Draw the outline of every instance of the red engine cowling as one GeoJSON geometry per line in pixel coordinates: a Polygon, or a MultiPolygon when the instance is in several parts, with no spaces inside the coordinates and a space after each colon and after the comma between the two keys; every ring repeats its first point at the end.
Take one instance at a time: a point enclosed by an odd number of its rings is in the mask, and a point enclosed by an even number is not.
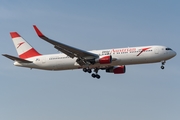
{"type": "Polygon", "coordinates": [[[108,64],[112,62],[112,56],[110,55],[106,56],[103,56],[95,61],[98,63],[103,64],[108,64]]]}
{"type": "Polygon", "coordinates": [[[123,64],[123,66],[116,66],[109,68],[106,69],[106,72],[111,73],[118,74],[122,74],[126,72],[126,68],[123,64]]]}

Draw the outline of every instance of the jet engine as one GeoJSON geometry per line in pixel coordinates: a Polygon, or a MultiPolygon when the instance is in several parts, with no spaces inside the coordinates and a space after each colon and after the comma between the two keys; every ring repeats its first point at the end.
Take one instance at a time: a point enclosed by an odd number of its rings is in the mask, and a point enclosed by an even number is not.
{"type": "Polygon", "coordinates": [[[101,56],[100,58],[96,59],[95,60],[96,63],[104,64],[108,64],[112,62],[112,56],[110,55],[106,55],[108,56],[101,56]]]}
{"type": "Polygon", "coordinates": [[[117,66],[111,67],[106,69],[106,72],[111,73],[118,74],[122,74],[126,72],[126,68],[125,65],[121,65],[123,66],[117,66]]]}

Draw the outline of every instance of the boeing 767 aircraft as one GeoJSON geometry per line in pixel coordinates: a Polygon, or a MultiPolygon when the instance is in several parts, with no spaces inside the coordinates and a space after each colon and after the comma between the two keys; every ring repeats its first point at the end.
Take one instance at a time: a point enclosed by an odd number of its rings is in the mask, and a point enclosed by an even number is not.
{"type": "Polygon", "coordinates": [[[13,41],[19,57],[12,56],[7,54],[2,55],[14,61],[14,65],[16,66],[39,69],[46,70],[62,70],[81,69],[85,72],[91,73],[92,77],[95,78],[99,79],[101,77],[98,73],[99,70],[105,70],[107,73],[122,74],[126,72],[126,68],[125,65],[139,64],[152,63],[161,62],[161,69],[164,69],[165,62],[170,59],[176,56],[176,52],[171,49],[171,48],[163,46],[158,45],[148,46],[136,47],[120,48],[116,48],[100,50],[85,51],[62,43],[51,39],[47,37],[34,25],[35,26],[33,26],[38,36],[42,39],[51,44],[58,50],[62,52],[63,53],[55,54],[43,55],[38,52],[29,44],[16,32],[10,32],[13,41]],[[93,74],[92,72],[93,69],[93,74]]]}

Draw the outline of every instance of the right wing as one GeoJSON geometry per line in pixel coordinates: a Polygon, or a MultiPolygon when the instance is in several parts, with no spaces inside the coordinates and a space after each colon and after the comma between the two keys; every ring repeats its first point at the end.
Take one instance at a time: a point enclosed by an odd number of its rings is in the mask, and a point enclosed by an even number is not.
{"type": "Polygon", "coordinates": [[[72,58],[76,57],[77,58],[78,58],[76,62],[81,65],[83,65],[92,64],[88,61],[92,60],[96,60],[94,59],[99,58],[99,55],[89,52],[73,47],[62,43],[56,41],[49,38],[42,34],[42,33],[34,24],[33,26],[38,36],[42,39],[54,45],[54,47],[68,56],[72,58]]]}
{"type": "Polygon", "coordinates": [[[32,63],[32,61],[25,60],[20,58],[16,57],[6,54],[1,54],[4,56],[14,61],[16,61],[20,63],[32,63]]]}

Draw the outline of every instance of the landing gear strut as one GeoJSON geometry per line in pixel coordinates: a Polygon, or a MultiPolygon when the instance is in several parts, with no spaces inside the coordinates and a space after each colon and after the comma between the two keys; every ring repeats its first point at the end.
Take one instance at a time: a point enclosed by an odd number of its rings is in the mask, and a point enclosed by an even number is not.
{"type": "Polygon", "coordinates": [[[166,68],[164,67],[165,63],[165,61],[160,62],[162,63],[161,69],[162,69],[166,68]]]}
{"type": "Polygon", "coordinates": [[[91,76],[94,78],[100,79],[100,75],[98,75],[98,70],[100,69],[96,68],[94,70],[95,74],[94,72],[91,76]]]}

